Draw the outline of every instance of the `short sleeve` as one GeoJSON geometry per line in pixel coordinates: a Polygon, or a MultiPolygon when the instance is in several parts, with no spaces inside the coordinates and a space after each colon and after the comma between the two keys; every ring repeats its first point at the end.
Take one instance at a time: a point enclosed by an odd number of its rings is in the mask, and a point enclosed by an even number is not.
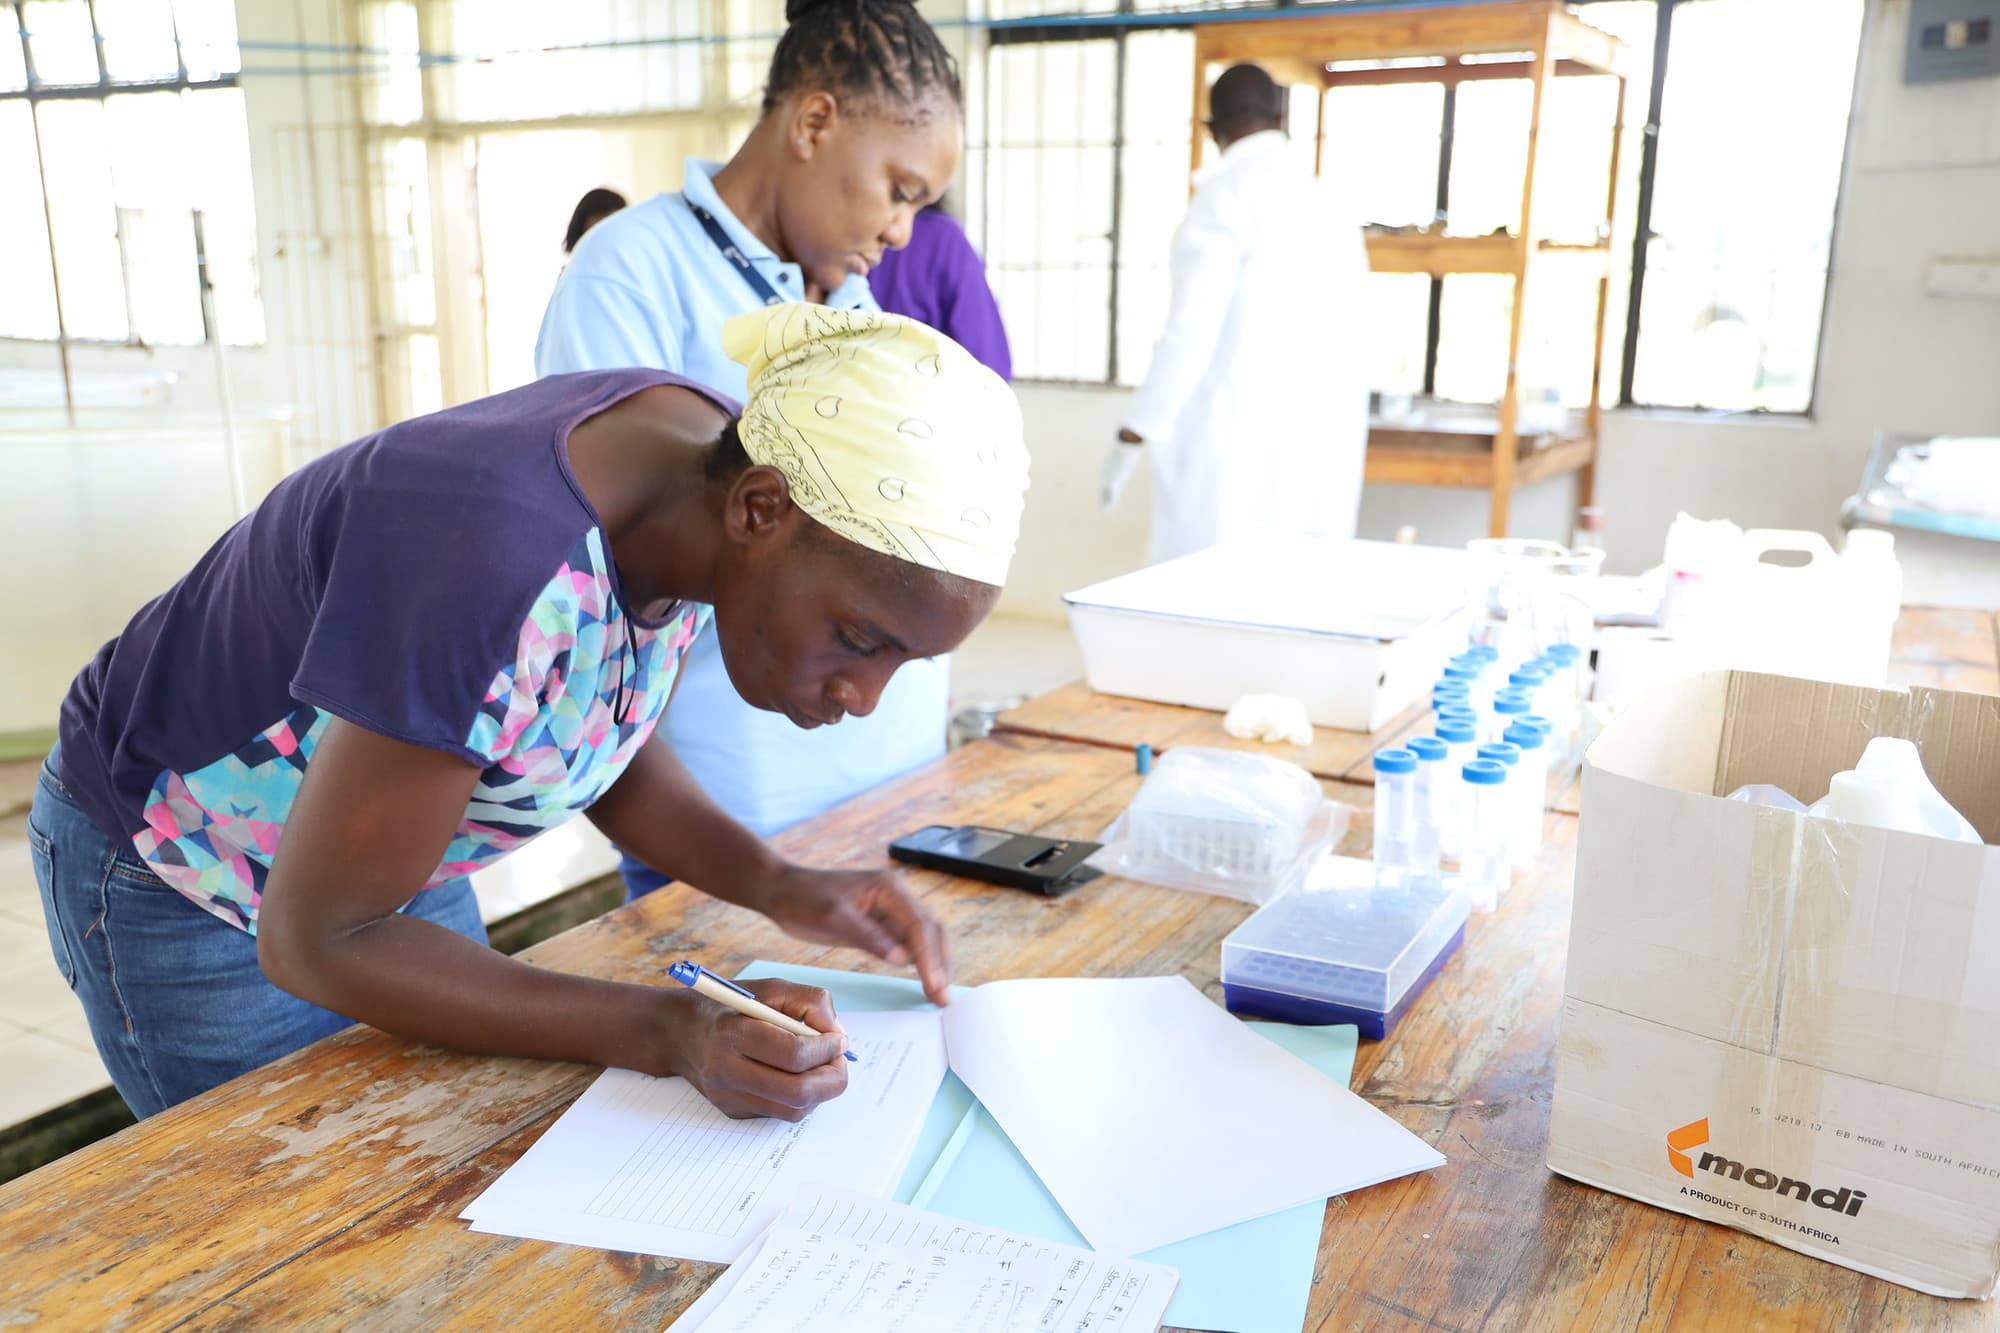
{"type": "Polygon", "coordinates": [[[554,561],[515,542],[500,550],[491,534],[528,528],[505,513],[484,513],[476,496],[452,496],[441,486],[358,487],[319,512],[306,535],[303,568],[317,591],[315,615],[291,687],[292,697],[390,739],[451,753],[483,767],[490,758],[471,745],[475,725],[499,665],[513,658],[518,628],[554,561]],[[544,572],[529,588],[507,572],[540,562],[544,572]]]}
{"type": "Polygon", "coordinates": [[[648,296],[623,279],[579,271],[573,267],[560,281],[544,316],[536,346],[535,361],[537,375],[639,366],[685,374],[681,348],[667,332],[680,326],[679,298],[670,288],[648,296]]]}

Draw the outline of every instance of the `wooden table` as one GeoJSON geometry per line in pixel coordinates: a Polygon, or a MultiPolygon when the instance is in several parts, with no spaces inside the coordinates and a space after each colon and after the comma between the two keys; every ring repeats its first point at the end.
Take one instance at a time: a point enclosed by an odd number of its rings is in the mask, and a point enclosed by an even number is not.
{"type": "MultiPolygon", "coordinates": [[[[0,1325],[91,1328],[662,1327],[714,1277],[714,1266],[471,1234],[455,1215],[518,1157],[596,1074],[580,1066],[454,1056],[357,1027],[0,1188],[0,1325]]],[[[1387,1041],[1361,1045],[1353,1086],[1447,1155],[1446,1168],[1329,1201],[1307,1328],[1750,1327],[1797,1329],[1991,1326],[1991,1306],[1937,1300],[1552,1176],[1544,1164],[1576,819],[1552,813],[1543,861],[1494,915],[1474,919],[1464,947],[1387,1041]]],[[[1249,910],[1234,902],[1107,878],[1054,901],[918,872],[911,884],[952,929],[960,982],[1024,975],[1183,975],[1218,999],[1218,942],[1249,910]]],[[[889,838],[926,822],[978,821],[1072,837],[1096,832],[1130,799],[1139,781],[1122,751],[1009,734],[982,741],[785,835],[789,851],[825,864],[878,864],[889,838]]],[[[526,956],[543,965],[627,980],[657,979],[670,961],[694,952],[730,970],[756,957],[865,969],[871,960],[793,942],[756,917],[677,886],[546,942],[526,956]]],[[[1365,806],[1346,850],[1369,845],[1365,806]]]]}
{"type": "Polygon", "coordinates": [[[1210,710],[1151,702],[1095,692],[1084,682],[1077,680],[999,714],[993,731],[1117,748],[1130,756],[1137,744],[1148,744],[1158,753],[1180,745],[1212,747],[1267,755],[1300,765],[1320,779],[1372,783],[1370,760],[1375,751],[1413,732],[1429,718],[1427,701],[1409,709],[1373,734],[1315,727],[1312,744],[1304,746],[1231,737],[1222,729],[1222,714],[1210,710]]]}

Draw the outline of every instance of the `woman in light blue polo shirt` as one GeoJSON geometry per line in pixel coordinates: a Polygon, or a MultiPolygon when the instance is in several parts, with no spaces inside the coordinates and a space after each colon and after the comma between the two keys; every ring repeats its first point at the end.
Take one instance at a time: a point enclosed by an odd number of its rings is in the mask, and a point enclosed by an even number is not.
{"type": "MultiPolygon", "coordinates": [[[[727,165],[690,159],[683,189],[629,207],[593,228],[573,255],[545,314],[535,352],[538,374],[644,365],[674,372],[739,399],[745,393],[744,370],[722,350],[725,320],[772,302],[804,300],[846,309],[876,309],[865,275],[885,251],[907,244],[915,214],[941,194],[958,167],[962,143],[961,88],[955,62],[909,0],[788,0],[788,28],[773,54],[761,119],[727,165]]],[[[948,705],[949,659],[910,662],[895,678],[872,713],[811,732],[745,704],[731,688],[712,635],[692,649],[661,734],[714,798],[741,822],[766,837],[943,753],[948,705]]],[[[627,886],[640,893],[661,881],[627,858],[627,886]]]]}

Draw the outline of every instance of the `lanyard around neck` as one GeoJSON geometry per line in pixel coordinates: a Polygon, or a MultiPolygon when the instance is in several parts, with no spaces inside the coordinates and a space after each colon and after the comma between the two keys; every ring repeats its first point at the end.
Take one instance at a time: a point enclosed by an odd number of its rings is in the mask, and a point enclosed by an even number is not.
{"type": "Polygon", "coordinates": [[[753,291],[765,306],[783,304],[786,299],[777,292],[763,275],[752,265],[710,212],[691,200],[686,200],[688,206],[722,256],[733,264],[753,291]]]}

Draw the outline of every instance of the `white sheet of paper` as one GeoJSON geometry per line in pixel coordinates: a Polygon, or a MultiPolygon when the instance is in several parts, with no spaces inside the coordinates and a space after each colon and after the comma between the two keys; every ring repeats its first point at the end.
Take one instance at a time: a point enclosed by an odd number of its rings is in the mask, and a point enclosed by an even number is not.
{"type": "Polygon", "coordinates": [[[469,1205],[462,1215],[479,1231],[720,1263],[737,1259],[780,1213],[803,1182],[832,1182],[867,1193],[886,1193],[895,1183],[946,1071],[943,1044],[935,1012],[845,1014],[842,1021],[859,1061],[848,1065],[849,1088],[797,1124],[772,1119],[732,1120],[719,1113],[689,1082],[609,1069],[561,1116],[525,1155],[469,1205]]]}
{"type": "Polygon", "coordinates": [[[952,1255],[774,1225],[751,1255],[732,1266],[733,1281],[725,1298],[693,1328],[710,1333],[1015,1333],[1028,1265],[977,1255],[952,1255]]]}
{"type": "Polygon", "coordinates": [[[942,1019],[952,1068],[999,1123],[1094,1250],[1128,1256],[1290,1207],[1444,1164],[1442,1155],[1350,1091],[1254,1033],[1179,977],[1039,979],[988,983],[955,1000],[942,1019]]]}
{"type": "MultiPolygon", "coordinates": [[[[1148,1333],[1162,1322],[1178,1282],[1175,1270],[1160,1265],[1111,1257],[837,1189],[799,1193],[770,1235],[783,1243],[776,1253],[768,1243],[722,1276],[675,1321],[673,1328],[691,1333],[736,1333],[738,1329],[818,1331],[841,1326],[827,1305],[810,1306],[821,1322],[741,1322],[744,1309],[791,1311],[794,1306],[775,1304],[774,1279],[798,1288],[784,1299],[797,1302],[850,1269],[833,1263],[829,1247],[848,1242],[881,1248],[883,1256],[908,1264],[902,1256],[923,1255],[937,1260],[924,1271],[969,1274],[975,1292],[989,1292],[1005,1281],[1010,1304],[998,1323],[989,1322],[995,1306],[981,1295],[970,1300],[955,1288],[948,1304],[940,1295],[925,1321],[904,1324],[909,1329],[1023,1333],[1148,1333]],[[802,1254],[821,1261],[822,1268],[797,1262],[802,1254]],[[762,1305],[750,1307],[746,1287],[762,1305]]],[[[863,1320],[857,1328],[892,1327],[863,1320]]]]}

